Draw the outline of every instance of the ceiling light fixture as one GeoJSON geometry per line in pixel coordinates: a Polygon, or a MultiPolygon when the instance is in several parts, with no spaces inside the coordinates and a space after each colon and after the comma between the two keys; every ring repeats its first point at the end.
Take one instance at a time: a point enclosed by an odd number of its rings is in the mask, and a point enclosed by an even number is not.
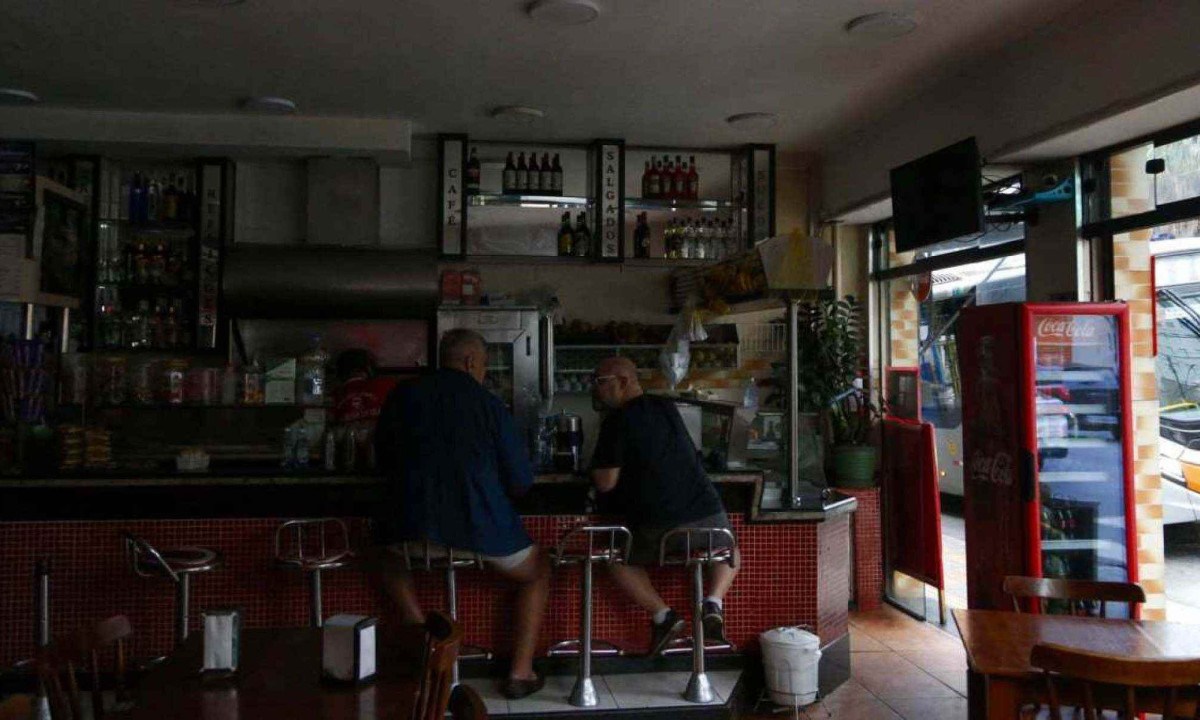
{"type": "Polygon", "coordinates": [[[546,113],[542,110],[537,108],[525,106],[510,105],[496,107],[490,111],[490,115],[493,119],[506,120],[527,123],[544,118],[546,113]]]}
{"type": "Polygon", "coordinates": [[[272,96],[247,97],[241,104],[242,108],[247,111],[270,114],[287,114],[296,112],[297,106],[295,102],[287,98],[272,96]]]}
{"type": "Polygon", "coordinates": [[[773,113],[759,112],[749,112],[732,115],[726,118],[726,122],[731,126],[739,130],[751,132],[759,132],[767,130],[773,127],[777,122],[778,116],[773,113]]]}
{"type": "Polygon", "coordinates": [[[29,91],[16,88],[0,88],[0,104],[11,105],[16,105],[31,104],[40,102],[40,97],[29,91]]]}
{"type": "Polygon", "coordinates": [[[243,4],[246,0],[176,0],[176,4],[185,7],[214,8],[219,8],[243,4]]]}
{"type": "Polygon", "coordinates": [[[527,6],[526,11],[531,18],[546,25],[561,26],[574,26],[586,24],[595,21],[601,13],[599,6],[591,0],[536,0],[527,6]]]}
{"type": "Polygon", "coordinates": [[[844,27],[845,31],[849,34],[871,40],[885,40],[898,38],[913,32],[918,26],[917,20],[912,16],[904,13],[892,12],[877,12],[856,17],[847,22],[844,27]]]}

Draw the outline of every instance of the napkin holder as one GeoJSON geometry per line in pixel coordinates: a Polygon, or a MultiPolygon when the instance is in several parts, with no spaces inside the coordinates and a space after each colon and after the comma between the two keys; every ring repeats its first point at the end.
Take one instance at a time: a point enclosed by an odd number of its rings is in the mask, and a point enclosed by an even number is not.
{"type": "Polygon", "coordinates": [[[336,682],[357,683],[370,679],[376,674],[377,619],[361,615],[339,614],[325,620],[322,630],[322,658],[323,676],[336,682]]]}
{"type": "Polygon", "coordinates": [[[210,608],[202,612],[203,630],[203,674],[217,676],[235,673],[238,669],[240,649],[240,635],[242,624],[242,612],[240,608],[228,607],[226,608],[210,608]]]}

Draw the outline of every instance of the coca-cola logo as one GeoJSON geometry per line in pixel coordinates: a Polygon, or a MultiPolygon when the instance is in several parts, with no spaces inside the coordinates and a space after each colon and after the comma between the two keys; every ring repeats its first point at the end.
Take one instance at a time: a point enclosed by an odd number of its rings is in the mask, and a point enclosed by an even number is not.
{"type": "Polygon", "coordinates": [[[1049,337],[1071,339],[1090,339],[1096,337],[1097,331],[1096,324],[1084,321],[1078,321],[1073,317],[1048,317],[1038,320],[1036,332],[1039,338],[1049,337]]]}

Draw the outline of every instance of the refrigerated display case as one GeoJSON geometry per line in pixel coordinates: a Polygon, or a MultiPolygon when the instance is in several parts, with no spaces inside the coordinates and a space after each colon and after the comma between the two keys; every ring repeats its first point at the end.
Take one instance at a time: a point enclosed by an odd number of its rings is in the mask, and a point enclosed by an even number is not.
{"type": "MultiPolygon", "coordinates": [[[[1086,580],[1133,582],[1137,581],[1128,309],[1123,303],[1018,303],[967,308],[963,311],[959,333],[964,423],[964,508],[967,538],[968,602],[971,608],[1008,609],[1012,604],[1000,587],[1007,574],[1086,580]]],[[[1050,602],[1042,608],[1052,612],[1057,608],[1050,602]]]]}

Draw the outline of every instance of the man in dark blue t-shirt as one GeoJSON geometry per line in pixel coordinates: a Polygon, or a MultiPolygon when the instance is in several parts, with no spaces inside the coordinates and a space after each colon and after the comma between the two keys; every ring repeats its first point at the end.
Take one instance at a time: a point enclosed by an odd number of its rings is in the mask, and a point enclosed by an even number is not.
{"type": "MultiPolygon", "coordinates": [[[[731,528],[717,491],[704,471],[698,453],[672,400],[644,394],[638,379],[636,366],[627,358],[615,357],[602,361],[592,377],[594,405],[609,411],[602,423],[592,461],[592,480],[608,508],[623,515],[634,536],[629,564],[610,564],[614,580],[632,599],[652,614],[651,655],[659,655],[684,628],[684,620],[664,602],[651,583],[644,566],[657,564],[662,537],[673,528],[731,528]]],[[[706,637],[724,641],[723,601],[741,563],[735,552],[733,566],[722,563],[710,566],[709,590],[702,606],[706,637]]],[[[728,547],[727,539],[713,547],[728,547]]]]}
{"type": "Polygon", "coordinates": [[[447,331],[439,345],[440,371],[396,390],[387,398],[376,434],[376,456],[390,487],[380,520],[391,557],[385,562],[384,585],[408,622],[419,623],[424,619],[405,560],[406,542],[428,543],[439,553],[467,551],[478,555],[493,569],[517,586],[515,634],[511,671],[503,689],[508,698],[520,698],[541,688],[544,680],[533,671],[532,662],[549,590],[549,559],[525,531],[510,498],[525,494],[533,484],[532,468],[514,422],[502,402],[483,387],[487,356],[484,339],[470,330],[447,331]]]}

